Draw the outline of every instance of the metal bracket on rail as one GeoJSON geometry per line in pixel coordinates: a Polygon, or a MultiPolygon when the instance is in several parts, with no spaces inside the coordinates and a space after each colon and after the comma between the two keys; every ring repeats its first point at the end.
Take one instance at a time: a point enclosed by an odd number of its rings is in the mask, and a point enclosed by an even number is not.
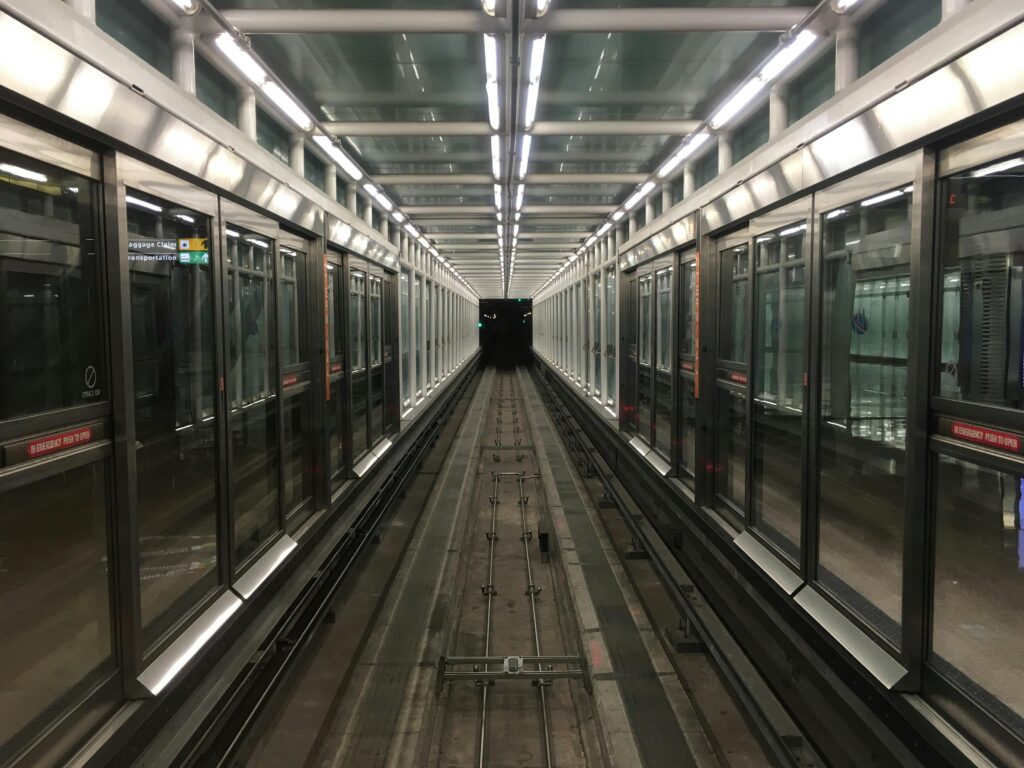
{"type": "Polygon", "coordinates": [[[529,681],[536,686],[547,686],[557,679],[581,679],[586,689],[590,692],[590,685],[585,658],[581,656],[439,656],[435,685],[435,696],[440,694],[446,682],[468,680],[479,686],[491,685],[498,680],[520,680],[529,681]]]}
{"type": "Polygon", "coordinates": [[[482,595],[487,596],[496,596],[498,593],[494,585],[492,584],[489,584],[480,586],[482,595]]]}

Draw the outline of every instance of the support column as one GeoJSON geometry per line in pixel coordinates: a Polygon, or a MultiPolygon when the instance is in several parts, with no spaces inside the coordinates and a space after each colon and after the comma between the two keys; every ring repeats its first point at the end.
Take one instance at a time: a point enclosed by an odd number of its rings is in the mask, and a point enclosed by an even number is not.
{"type": "Polygon", "coordinates": [[[842,16],[836,30],[835,92],[838,93],[856,80],[859,75],[859,64],[858,31],[853,21],[847,16],[842,16]]]}
{"type": "Polygon", "coordinates": [[[628,216],[627,233],[627,239],[631,238],[635,233],[637,229],[637,219],[636,214],[632,214],[628,216]]]}
{"type": "Polygon", "coordinates": [[[194,33],[182,28],[176,28],[172,35],[172,76],[175,83],[189,94],[196,95],[196,70],[194,33]]]}
{"type": "Polygon", "coordinates": [[[683,177],[683,195],[684,199],[689,197],[695,192],[695,177],[694,168],[691,163],[684,164],[683,177]]]}
{"type": "Polygon", "coordinates": [[[942,20],[945,20],[966,8],[970,1],[971,0],[942,0],[942,7],[941,11],[942,15],[942,20]]]}
{"type": "Polygon", "coordinates": [[[373,210],[373,206],[371,200],[366,198],[365,202],[364,213],[363,218],[366,223],[372,226],[373,210]]]}
{"type": "Polygon", "coordinates": [[[305,141],[305,134],[301,133],[293,133],[290,137],[290,165],[293,171],[299,175],[304,177],[305,141]]]}
{"type": "Polygon", "coordinates": [[[733,153],[732,134],[728,132],[723,132],[718,135],[718,173],[721,174],[733,165],[733,153]]]}
{"type": "Polygon", "coordinates": [[[650,195],[645,202],[644,215],[645,219],[644,222],[644,226],[649,226],[654,219],[655,208],[653,195],[650,195]]]}
{"type": "Polygon", "coordinates": [[[611,245],[615,256],[617,256],[621,243],[623,242],[622,227],[618,226],[613,229],[613,233],[614,235],[611,241],[611,245]]]}
{"type": "Polygon", "coordinates": [[[357,199],[357,191],[356,182],[351,181],[347,184],[345,206],[354,213],[356,213],[358,208],[357,199]]]}
{"type": "Polygon", "coordinates": [[[771,88],[769,94],[769,139],[773,138],[782,133],[788,126],[788,115],[787,86],[782,83],[775,83],[771,88]]]}
{"type": "Polygon", "coordinates": [[[90,21],[95,23],[96,17],[96,13],[95,0],[68,0],[70,6],[75,11],[90,21]]]}
{"type": "Polygon", "coordinates": [[[661,187],[662,213],[663,215],[671,208],[673,203],[672,196],[672,186],[671,182],[664,182],[661,187]]]}
{"type": "Polygon", "coordinates": [[[383,237],[390,242],[390,220],[386,212],[382,211],[381,214],[381,220],[380,231],[383,237]]]}
{"type": "Polygon", "coordinates": [[[238,124],[241,131],[249,138],[255,141],[257,137],[256,118],[256,97],[254,88],[249,86],[239,87],[238,112],[238,124]]]}
{"type": "Polygon", "coordinates": [[[336,201],[337,197],[337,175],[334,169],[333,162],[328,161],[326,166],[325,185],[325,193],[332,201],[336,201]]]}

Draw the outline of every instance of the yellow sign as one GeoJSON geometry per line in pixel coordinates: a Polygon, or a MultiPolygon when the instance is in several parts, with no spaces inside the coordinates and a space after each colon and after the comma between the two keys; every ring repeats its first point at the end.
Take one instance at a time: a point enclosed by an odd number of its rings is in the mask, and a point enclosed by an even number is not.
{"type": "Polygon", "coordinates": [[[206,238],[180,238],[178,241],[178,251],[206,251],[208,250],[206,238]]]}

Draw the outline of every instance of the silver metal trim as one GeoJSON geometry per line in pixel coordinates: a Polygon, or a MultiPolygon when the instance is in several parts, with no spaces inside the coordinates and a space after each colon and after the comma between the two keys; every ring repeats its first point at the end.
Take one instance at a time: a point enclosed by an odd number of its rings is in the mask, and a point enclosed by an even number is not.
{"type": "Polygon", "coordinates": [[[1024,120],[1019,120],[974,137],[943,151],[939,157],[939,176],[946,176],[1012,155],[1024,152],[1024,120]]]}
{"type": "Polygon", "coordinates": [[[667,476],[671,468],[671,467],[656,451],[652,450],[645,455],[645,459],[663,476],[667,476]]]}
{"type": "Polygon", "coordinates": [[[162,653],[137,677],[138,681],[151,695],[156,696],[173,680],[214,636],[227,621],[242,605],[242,601],[234,592],[226,591],[205,611],[162,653]]]}
{"type": "Polygon", "coordinates": [[[357,463],[353,469],[353,473],[360,478],[364,476],[368,471],[378,460],[379,456],[370,451],[357,463]]]}
{"type": "Polygon", "coordinates": [[[393,444],[389,438],[385,438],[373,448],[372,452],[379,458],[391,448],[393,444]]]}
{"type": "Polygon", "coordinates": [[[901,188],[913,184],[920,157],[917,153],[911,153],[890,162],[866,171],[815,193],[814,208],[815,216],[819,217],[844,205],[855,203],[891,189],[901,188]]]}
{"type": "Polygon", "coordinates": [[[659,255],[680,249],[695,242],[698,230],[698,218],[695,212],[684,216],[672,224],[623,254],[619,261],[620,270],[627,270],[659,255]]]}
{"type": "Polygon", "coordinates": [[[0,146],[16,151],[21,154],[51,165],[70,171],[95,180],[100,180],[100,159],[99,154],[13,119],[0,113],[0,146]]]}
{"type": "Polygon", "coordinates": [[[848,652],[880,683],[887,689],[891,690],[906,676],[907,670],[822,596],[811,585],[807,585],[795,595],[795,601],[838,643],[848,652]]]}
{"type": "MultiPolygon", "coordinates": [[[[214,193],[201,189],[190,182],[154,167],[136,158],[122,154],[118,154],[118,170],[126,187],[151,195],[159,199],[179,204],[213,217],[217,214],[217,197],[214,193]]],[[[212,241],[215,237],[211,231],[209,237],[212,241]]]]}
{"type": "Polygon", "coordinates": [[[231,588],[244,600],[248,600],[279,566],[285,562],[290,554],[297,546],[297,542],[288,535],[284,535],[235,581],[231,588]]]}
{"type": "Polygon", "coordinates": [[[742,552],[772,580],[782,591],[791,596],[797,592],[803,584],[802,579],[778,557],[753,536],[750,532],[745,530],[735,537],[733,541],[737,548],[742,552]]]}

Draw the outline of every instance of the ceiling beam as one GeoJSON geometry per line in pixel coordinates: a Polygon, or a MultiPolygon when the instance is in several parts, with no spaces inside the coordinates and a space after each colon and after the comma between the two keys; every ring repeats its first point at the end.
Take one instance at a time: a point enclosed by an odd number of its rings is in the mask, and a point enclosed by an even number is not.
{"type": "Polygon", "coordinates": [[[553,9],[541,18],[524,21],[522,32],[526,34],[560,33],[684,32],[688,31],[757,32],[785,31],[803,20],[812,7],[719,7],[715,8],[667,7],[658,8],[553,9]]]}
{"type": "Polygon", "coordinates": [[[238,9],[221,11],[227,21],[243,32],[252,34],[355,33],[477,33],[510,31],[509,19],[489,16],[477,10],[345,9],[279,9],[261,10],[238,9]]]}
{"type": "Polygon", "coordinates": [[[553,136],[606,135],[687,135],[701,126],[702,122],[698,120],[584,120],[579,121],[537,121],[531,132],[535,135],[553,136]]]}
{"type": "Polygon", "coordinates": [[[364,121],[332,121],[323,123],[327,129],[338,136],[386,136],[390,137],[413,136],[488,136],[492,131],[487,122],[441,122],[419,121],[382,122],[364,121]]]}
{"type": "MultiPolygon", "coordinates": [[[[525,181],[529,184],[634,184],[644,182],[651,174],[641,173],[529,173],[525,181]]],[[[491,174],[376,174],[373,179],[381,185],[491,185],[496,182],[491,174]]],[[[566,156],[571,160],[573,156],[566,156]]]]}

